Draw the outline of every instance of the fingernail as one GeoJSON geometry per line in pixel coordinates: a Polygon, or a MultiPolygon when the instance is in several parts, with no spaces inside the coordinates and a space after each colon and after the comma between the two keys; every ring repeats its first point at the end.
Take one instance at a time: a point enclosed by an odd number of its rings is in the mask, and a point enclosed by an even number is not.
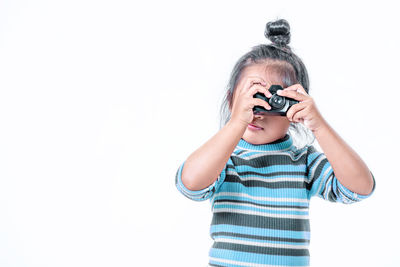
{"type": "Polygon", "coordinates": [[[283,90],[277,90],[277,94],[280,95],[281,95],[282,91],[283,90]]]}

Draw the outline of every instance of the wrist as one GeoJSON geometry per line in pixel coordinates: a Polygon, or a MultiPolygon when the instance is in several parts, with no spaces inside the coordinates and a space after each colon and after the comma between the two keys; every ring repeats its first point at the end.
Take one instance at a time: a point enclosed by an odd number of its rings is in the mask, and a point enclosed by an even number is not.
{"type": "Polygon", "coordinates": [[[244,132],[246,129],[248,125],[248,123],[242,121],[234,120],[233,121],[232,119],[227,122],[227,125],[229,125],[229,127],[232,127],[238,130],[242,130],[244,132]]]}
{"type": "Polygon", "coordinates": [[[330,126],[329,125],[325,120],[319,125],[319,126],[312,130],[313,133],[316,138],[328,130],[330,126]]]}
{"type": "Polygon", "coordinates": [[[231,120],[233,119],[229,120],[227,124],[231,125],[235,125],[233,126],[238,127],[247,128],[248,124],[248,123],[243,121],[237,120],[231,120]]]}

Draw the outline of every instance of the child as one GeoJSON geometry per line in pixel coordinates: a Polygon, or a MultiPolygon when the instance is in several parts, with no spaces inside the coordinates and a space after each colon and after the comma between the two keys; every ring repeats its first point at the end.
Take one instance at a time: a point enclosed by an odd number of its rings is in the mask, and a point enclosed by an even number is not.
{"type": "Polygon", "coordinates": [[[222,110],[229,110],[224,122],[224,126],[210,139],[190,155],[177,171],[175,181],[176,186],[181,193],[192,200],[200,201],[210,199],[213,215],[210,232],[214,243],[209,252],[209,266],[309,266],[309,255],[310,229],[308,215],[309,199],[315,195],[329,201],[350,204],[369,197],[375,189],[375,179],[363,161],[339,136],[328,124],[320,114],[313,100],[309,95],[309,83],[307,71],[301,60],[293,53],[288,45],[290,38],[290,29],[287,21],[282,19],[267,24],[265,34],[273,44],[257,46],[238,60],[234,68],[222,110]],[[270,110],[268,102],[252,96],[259,91],[269,98],[271,94],[268,90],[272,84],[281,85],[284,89],[277,94],[300,101],[288,109],[286,116],[272,116],[267,113],[253,114],[253,107],[258,105],[270,110]],[[301,124],[316,138],[324,153],[319,152],[310,144],[298,147],[294,145],[294,135],[290,133],[289,129],[298,129],[301,124]]]}

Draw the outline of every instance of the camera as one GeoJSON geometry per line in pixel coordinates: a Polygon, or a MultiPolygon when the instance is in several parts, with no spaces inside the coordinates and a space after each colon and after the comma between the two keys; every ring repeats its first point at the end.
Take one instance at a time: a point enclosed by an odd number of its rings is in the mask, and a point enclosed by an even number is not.
{"type": "Polygon", "coordinates": [[[270,111],[261,106],[254,106],[253,109],[253,113],[255,114],[266,113],[269,115],[286,116],[286,114],[290,107],[295,104],[299,103],[299,101],[287,97],[281,96],[277,94],[277,90],[283,90],[282,86],[278,85],[271,85],[270,89],[269,87],[269,92],[273,95],[269,99],[262,93],[258,92],[252,97],[255,98],[259,98],[267,102],[268,102],[271,107],[270,111]]]}

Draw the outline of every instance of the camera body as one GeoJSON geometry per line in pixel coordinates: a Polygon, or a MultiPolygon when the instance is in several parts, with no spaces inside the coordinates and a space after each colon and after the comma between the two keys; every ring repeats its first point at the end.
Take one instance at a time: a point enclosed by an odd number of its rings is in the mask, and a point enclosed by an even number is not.
{"type": "Polygon", "coordinates": [[[282,116],[286,116],[286,114],[290,107],[295,104],[299,103],[299,101],[287,97],[281,96],[277,94],[277,90],[283,90],[282,86],[278,85],[271,85],[270,89],[269,87],[269,91],[272,95],[271,98],[267,98],[263,93],[258,92],[252,97],[257,98],[259,98],[267,102],[268,102],[271,107],[270,111],[261,106],[254,106],[253,109],[253,113],[256,114],[265,113],[269,115],[282,116]]]}

